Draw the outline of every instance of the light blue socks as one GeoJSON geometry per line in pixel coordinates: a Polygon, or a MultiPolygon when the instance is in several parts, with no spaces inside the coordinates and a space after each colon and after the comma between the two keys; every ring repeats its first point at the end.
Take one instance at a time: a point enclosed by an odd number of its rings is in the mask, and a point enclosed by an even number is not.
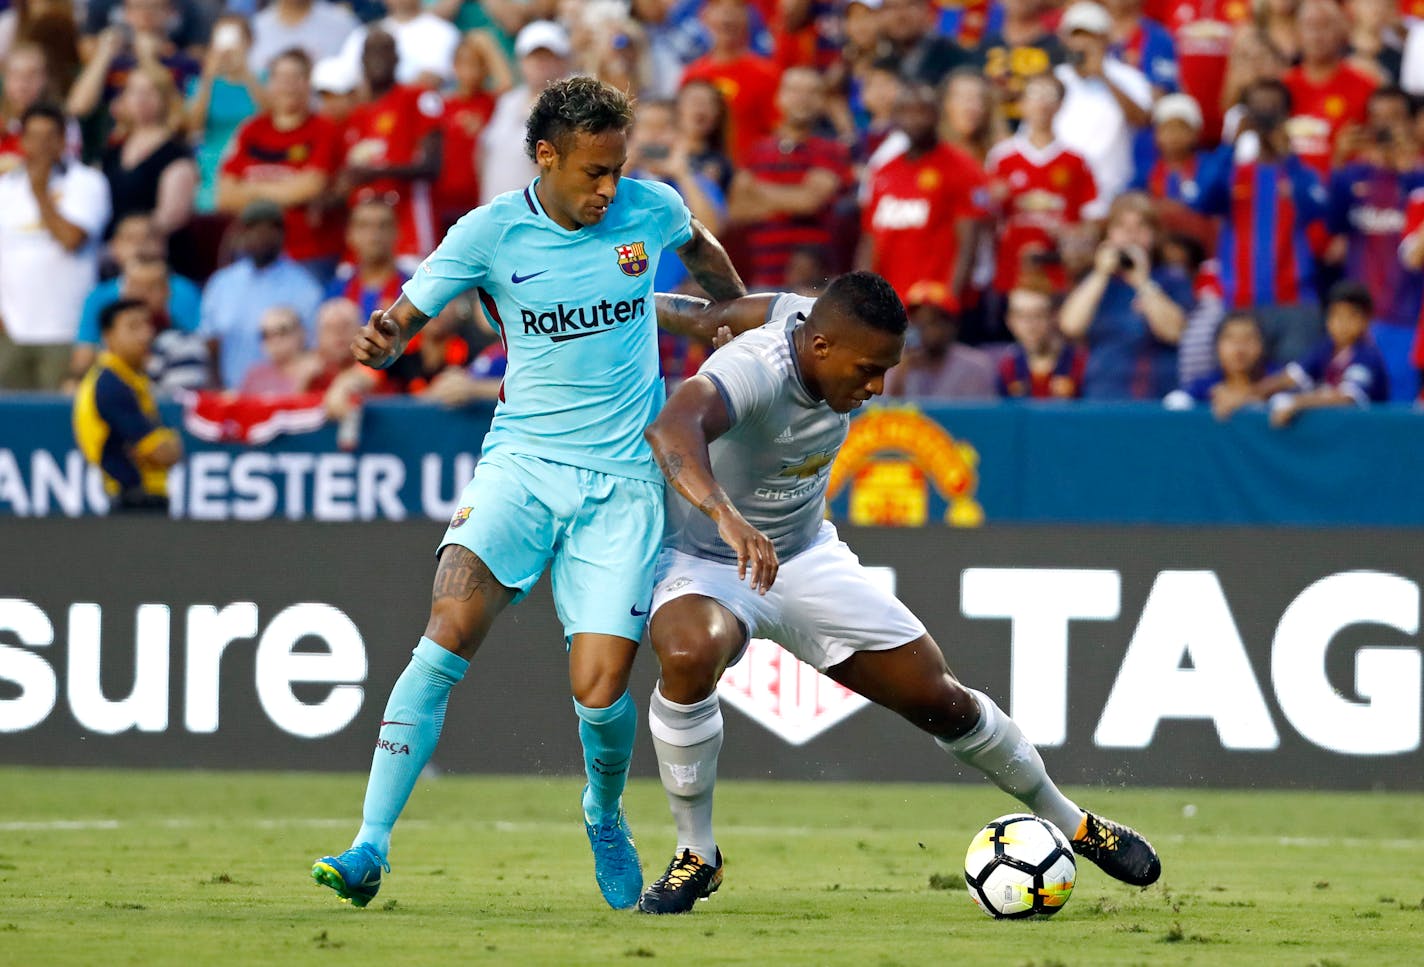
{"type": "Polygon", "coordinates": [[[412,659],[393,687],[383,715],[363,806],[363,823],[352,846],[367,842],[388,860],[392,829],[439,740],[451,688],[464,677],[470,662],[423,636],[411,655],[412,659]]]}
{"type": "Polygon", "coordinates": [[[574,700],[575,709],[580,721],[579,733],[583,748],[588,785],[584,794],[583,805],[586,821],[596,823],[616,815],[625,785],[637,727],[637,709],[627,691],[608,708],[589,708],[574,700]]]}

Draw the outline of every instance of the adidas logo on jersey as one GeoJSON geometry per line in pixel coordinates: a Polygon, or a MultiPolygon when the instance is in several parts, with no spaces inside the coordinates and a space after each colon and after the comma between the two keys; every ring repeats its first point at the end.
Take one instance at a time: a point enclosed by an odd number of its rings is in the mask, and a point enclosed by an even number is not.
{"type": "Polygon", "coordinates": [[[789,426],[774,438],[774,442],[778,444],[790,444],[794,442],[794,436],[791,427],[789,426]]]}

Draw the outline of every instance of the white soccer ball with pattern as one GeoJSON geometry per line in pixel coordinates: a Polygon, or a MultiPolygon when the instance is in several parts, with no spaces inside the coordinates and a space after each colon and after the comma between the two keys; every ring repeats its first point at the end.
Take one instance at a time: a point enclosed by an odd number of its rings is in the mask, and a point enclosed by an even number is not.
{"type": "Polygon", "coordinates": [[[1030,814],[1012,814],[997,818],[984,826],[972,840],[965,859],[965,878],[970,897],[983,912],[997,919],[1020,919],[1051,916],[1065,905],[1076,882],[1076,864],[1070,844],[1062,832],[1049,822],[1030,814]]]}

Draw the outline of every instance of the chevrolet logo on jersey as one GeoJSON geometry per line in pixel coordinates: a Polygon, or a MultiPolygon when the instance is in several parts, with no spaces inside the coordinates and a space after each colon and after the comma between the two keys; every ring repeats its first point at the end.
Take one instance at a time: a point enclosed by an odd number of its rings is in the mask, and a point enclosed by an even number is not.
{"type": "Polygon", "coordinates": [[[785,467],[776,475],[780,477],[792,477],[798,479],[804,479],[816,476],[823,469],[835,460],[835,452],[824,451],[810,455],[799,463],[785,467]]]}
{"type": "Polygon", "coordinates": [[[538,312],[528,309],[520,309],[520,315],[524,334],[547,335],[556,343],[595,334],[621,323],[640,318],[646,314],[646,298],[639,298],[614,302],[607,299],[584,306],[569,306],[560,302],[550,311],[538,312]]]}
{"type": "Polygon", "coordinates": [[[644,242],[638,241],[616,246],[615,249],[620,269],[627,275],[633,277],[640,276],[646,272],[649,262],[644,242]]]}

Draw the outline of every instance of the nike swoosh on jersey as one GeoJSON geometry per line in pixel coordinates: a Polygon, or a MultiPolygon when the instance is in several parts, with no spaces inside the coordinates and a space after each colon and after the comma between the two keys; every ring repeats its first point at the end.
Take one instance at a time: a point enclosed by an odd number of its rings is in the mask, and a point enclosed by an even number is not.
{"type": "Polygon", "coordinates": [[[538,272],[527,275],[521,277],[516,271],[511,273],[510,281],[514,284],[519,284],[542,275],[550,270],[546,269],[538,272]]]}
{"type": "Polygon", "coordinates": [[[643,610],[641,611],[636,608],[636,605],[630,607],[630,615],[635,616],[645,616],[648,614],[648,610],[643,610]]]}

